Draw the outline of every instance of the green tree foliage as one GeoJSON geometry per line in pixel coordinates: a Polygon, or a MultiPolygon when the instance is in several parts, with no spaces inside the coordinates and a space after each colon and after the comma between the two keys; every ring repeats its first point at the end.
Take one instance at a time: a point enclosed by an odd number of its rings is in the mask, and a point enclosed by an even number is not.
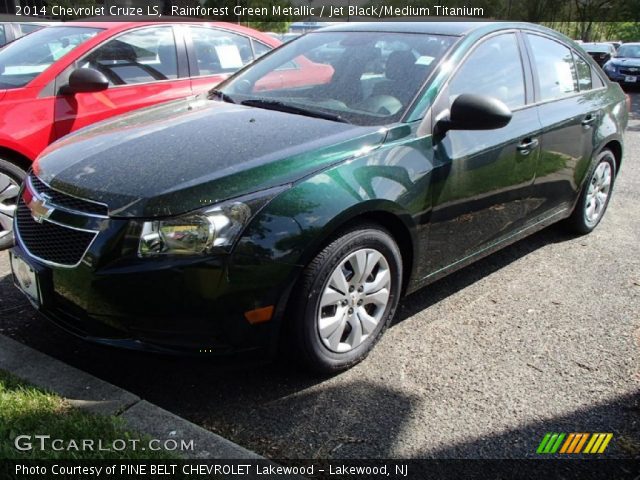
{"type": "Polygon", "coordinates": [[[292,3],[288,0],[207,0],[204,6],[218,8],[227,7],[231,14],[226,20],[238,23],[263,31],[286,32],[293,18],[272,17],[272,6],[290,7],[292,3]],[[249,7],[253,8],[268,7],[270,15],[263,17],[251,16],[253,17],[243,16],[236,16],[232,14],[235,6],[249,7]]]}

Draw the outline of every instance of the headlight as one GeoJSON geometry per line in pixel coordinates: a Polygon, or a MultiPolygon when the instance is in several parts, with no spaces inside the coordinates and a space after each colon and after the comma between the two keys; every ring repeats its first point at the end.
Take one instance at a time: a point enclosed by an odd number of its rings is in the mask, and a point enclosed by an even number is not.
{"type": "Polygon", "coordinates": [[[605,71],[612,72],[614,73],[616,70],[616,66],[610,63],[606,63],[603,68],[605,71]]]}
{"type": "Polygon", "coordinates": [[[276,195],[287,187],[279,187],[238,199],[226,202],[194,212],[180,216],[161,220],[145,221],[142,226],[138,251],[139,257],[149,257],[163,255],[196,255],[207,254],[219,249],[228,250],[233,244],[235,240],[254,215],[276,195]]]}

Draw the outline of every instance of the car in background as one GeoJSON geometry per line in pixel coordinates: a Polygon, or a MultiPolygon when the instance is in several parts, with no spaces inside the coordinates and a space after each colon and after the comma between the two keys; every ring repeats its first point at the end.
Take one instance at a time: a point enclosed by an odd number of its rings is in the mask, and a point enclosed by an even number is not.
{"type": "Polygon", "coordinates": [[[640,85],[640,43],[623,43],[620,47],[613,58],[608,61],[603,67],[604,71],[611,80],[627,86],[633,86],[640,85]]]}
{"type": "Polygon", "coordinates": [[[280,40],[284,43],[290,42],[291,41],[301,36],[303,34],[299,33],[292,32],[288,33],[285,33],[281,35],[280,40]]]}
{"type": "Polygon", "coordinates": [[[17,245],[9,252],[16,283],[41,313],[72,333],[101,344],[142,350],[211,356],[243,351],[286,352],[317,372],[336,372],[353,366],[367,355],[394,319],[400,298],[561,219],[578,235],[594,230],[604,216],[622,160],[624,132],[628,122],[628,99],[583,50],[561,34],[538,25],[503,22],[428,22],[350,23],[311,32],[275,50],[223,82],[205,98],[178,100],[135,112],[74,133],[55,143],[37,159],[22,191],[15,223],[17,245]],[[309,76],[306,84],[278,84],[265,89],[265,79],[329,46],[340,52],[329,82],[309,76]]]}
{"type": "Polygon", "coordinates": [[[616,50],[622,45],[622,42],[620,41],[607,41],[603,43],[608,43],[612,45],[613,45],[616,50]]]}
{"type": "MultiPolygon", "coordinates": [[[[14,22],[16,21],[2,21],[4,16],[0,16],[0,47],[1,47],[23,36],[46,27],[48,25],[46,22],[30,21],[14,22]]],[[[10,16],[11,18],[15,18],[14,16],[10,16]]]]}
{"type": "Polygon", "coordinates": [[[286,43],[302,35],[301,33],[285,33],[269,32],[265,32],[266,34],[271,36],[283,42],[284,43],[286,43]]]}
{"type": "Polygon", "coordinates": [[[615,55],[616,51],[614,46],[610,43],[582,43],[581,45],[584,50],[602,67],[607,61],[615,55]]]}
{"type": "MultiPolygon", "coordinates": [[[[31,163],[50,143],[77,129],[125,112],[182,97],[205,92],[233,73],[279,45],[280,41],[255,30],[229,23],[183,22],[179,23],[153,22],[71,22],[51,25],[12,42],[0,50],[0,193],[0,249],[11,241],[10,233],[19,185],[31,163]]],[[[282,75],[295,76],[289,71],[282,75]]]]}

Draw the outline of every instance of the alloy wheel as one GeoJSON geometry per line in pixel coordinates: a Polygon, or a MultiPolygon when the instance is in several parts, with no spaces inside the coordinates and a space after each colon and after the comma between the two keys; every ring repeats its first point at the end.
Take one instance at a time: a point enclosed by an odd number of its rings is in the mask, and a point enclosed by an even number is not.
{"type": "Polygon", "coordinates": [[[584,212],[586,224],[593,226],[600,220],[606,206],[611,189],[612,175],[612,170],[611,166],[607,161],[603,161],[598,166],[591,177],[586,197],[584,212]]]}
{"type": "Polygon", "coordinates": [[[0,172],[0,242],[11,233],[13,226],[13,220],[17,206],[16,207],[20,187],[18,181],[6,174],[0,172]]]}
{"type": "Polygon", "coordinates": [[[375,332],[386,311],[390,296],[392,280],[388,262],[382,253],[374,249],[368,248],[358,250],[350,254],[340,262],[329,277],[324,287],[320,298],[317,316],[317,326],[319,335],[326,348],[337,353],[345,353],[356,348],[375,332]]]}

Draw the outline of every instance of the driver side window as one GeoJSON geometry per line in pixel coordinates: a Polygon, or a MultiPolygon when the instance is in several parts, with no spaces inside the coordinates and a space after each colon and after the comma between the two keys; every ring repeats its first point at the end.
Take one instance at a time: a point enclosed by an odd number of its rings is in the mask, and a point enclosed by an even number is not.
{"type": "Polygon", "coordinates": [[[512,109],[523,106],[525,102],[525,91],[523,70],[517,38],[514,33],[497,35],[485,41],[475,48],[455,75],[449,85],[450,103],[460,94],[469,93],[494,97],[499,99],[512,109]]]}
{"type": "Polygon", "coordinates": [[[168,26],[145,28],[123,34],[99,47],[88,55],[81,63],[82,68],[91,67],[101,72],[109,79],[110,85],[125,85],[145,83],[178,78],[176,46],[172,27],[168,26]]]}

